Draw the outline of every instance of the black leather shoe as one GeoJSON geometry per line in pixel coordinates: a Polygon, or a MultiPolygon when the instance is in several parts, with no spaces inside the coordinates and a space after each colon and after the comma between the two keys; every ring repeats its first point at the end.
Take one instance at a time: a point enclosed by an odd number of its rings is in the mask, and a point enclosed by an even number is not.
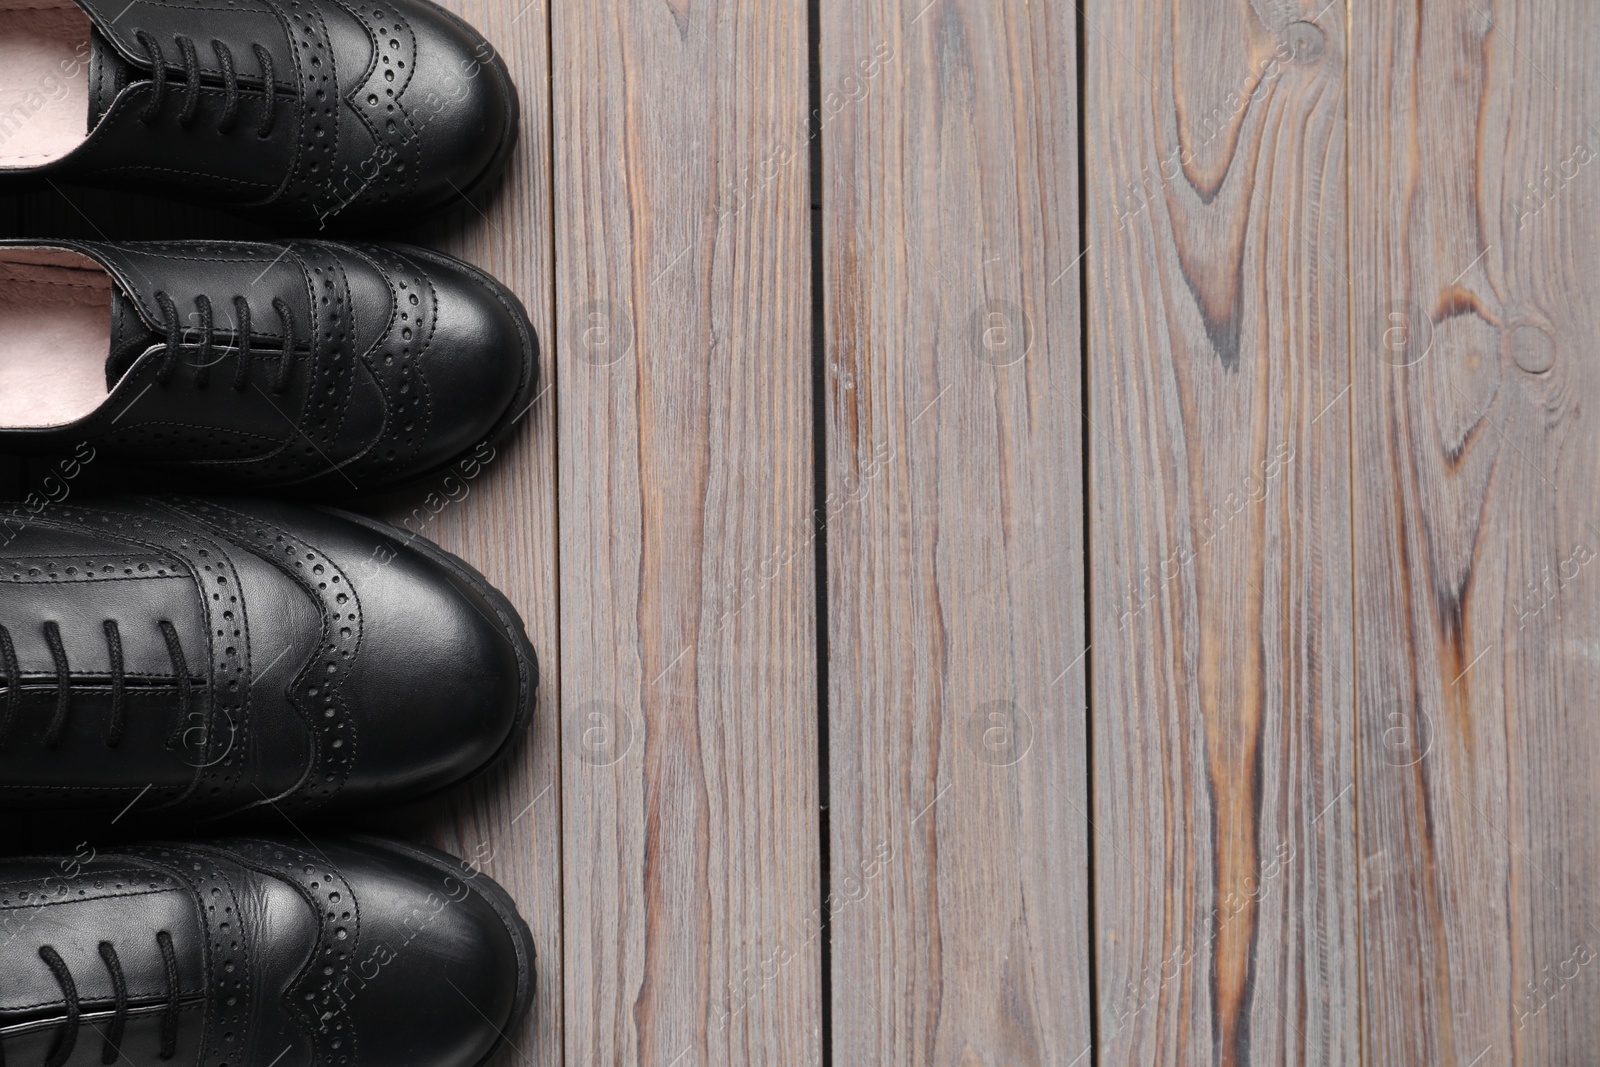
{"type": "Polygon", "coordinates": [[[69,453],[85,442],[112,463],[149,465],[238,488],[292,486],[311,492],[379,490],[445,467],[473,448],[506,432],[530,407],[538,383],[537,342],[523,306],[503,286],[459,260],[417,248],[363,244],[178,242],[170,243],[0,242],[0,451],[69,453]]]}
{"type": "Polygon", "coordinates": [[[0,188],[10,185],[74,182],[182,195],[299,224],[325,224],[334,219],[390,225],[459,201],[493,178],[510,154],[517,132],[519,101],[506,69],[492,46],[464,22],[426,0],[252,0],[248,3],[179,0],[13,0],[0,6],[0,188]]]}
{"type": "Polygon", "coordinates": [[[531,934],[505,891],[468,865],[428,849],[373,838],[313,841],[236,839],[187,845],[135,846],[114,851],[0,861],[0,1062],[15,1067],[75,1067],[114,1063],[192,1067],[476,1067],[495,1053],[532,1007],[534,952],[531,934]]]}
{"type": "Polygon", "coordinates": [[[203,501],[130,498],[87,506],[54,505],[27,519],[0,518],[0,809],[91,808],[127,812],[129,822],[158,817],[312,812],[415,799],[472,778],[516,745],[531,720],[538,678],[535,657],[517,613],[478,573],[430,543],[369,519],[265,501],[203,501]]]}

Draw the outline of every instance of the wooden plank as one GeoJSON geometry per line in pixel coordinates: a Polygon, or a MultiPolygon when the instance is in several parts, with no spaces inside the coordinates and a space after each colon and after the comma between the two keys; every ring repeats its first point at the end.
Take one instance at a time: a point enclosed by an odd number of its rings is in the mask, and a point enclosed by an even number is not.
{"type": "Polygon", "coordinates": [[[1322,0],[1196,8],[1170,0],[1094,1],[1086,5],[1091,488],[1097,930],[1102,1062],[1350,1062],[1358,1058],[1349,501],[1343,10],[1322,0]]]}
{"type": "Polygon", "coordinates": [[[561,690],[554,381],[555,353],[553,247],[551,236],[551,188],[549,7],[546,0],[444,0],[445,5],[480,30],[502,55],[522,96],[521,139],[507,174],[497,186],[404,239],[437,248],[477,264],[511,288],[526,305],[541,341],[543,390],[515,435],[385,504],[389,518],[467,559],[508,595],[525,620],[541,662],[541,697],[530,739],[506,765],[475,785],[401,816],[398,824],[475,865],[510,891],[533,930],[537,949],[537,999],[532,1017],[508,1036],[513,1044],[497,1061],[503,1064],[561,1064],[563,1055],[563,941],[561,899],[561,690]]]}
{"type": "Polygon", "coordinates": [[[798,0],[755,5],[677,0],[655,5],[556,4],[552,14],[556,172],[557,320],[565,353],[558,368],[561,491],[563,696],[567,947],[567,1063],[648,1064],[816,1063],[822,1058],[819,948],[808,924],[819,903],[815,570],[805,542],[813,503],[807,192],[803,162],[790,164],[743,210],[738,199],[776,144],[804,143],[807,59],[806,10],[798,0]]]}
{"type": "Polygon", "coordinates": [[[1372,1063],[1556,1063],[1589,1061],[1600,1038],[1600,983],[1591,964],[1600,952],[1599,742],[1593,696],[1600,687],[1600,599],[1595,596],[1600,524],[1600,415],[1587,400],[1600,386],[1600,272],[1591,233],[1600,208],[1600,180],[1591,165],[1600,151],[1599,13],[1589,6],[1462,0],[1423,7],[1384,0],[1353,26],[1350,106],[1353,361],[1356,573],[1365,1049],[1372,1063]]]}
{"type": "Polygon", "coordinates": [[[825,258],[830,690],[832,1001],[835,1063],[910,1064],[1087,1064],[1091,1038],[1089,938],[1082,453],[1076,54],[1073,6],[949,0],[907,5],[881,0],[822,0],[821,105],[825,258]]]}

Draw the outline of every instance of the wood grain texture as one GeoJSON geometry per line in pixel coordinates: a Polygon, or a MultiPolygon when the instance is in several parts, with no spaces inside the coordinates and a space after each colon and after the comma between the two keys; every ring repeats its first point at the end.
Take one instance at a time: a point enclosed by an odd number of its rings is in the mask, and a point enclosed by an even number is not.
{"type": "Polygon", "coordinates": [[[1353,753],[1345,232],[1344,9],[1315,0],[1266,5],[1094,0],[1086,6],[1091,476],[1091,616],[1094,657],[1096,888],[1102,1063],[1351,1063],[1359,1057],[1353,753]]]}
{"type": "Polygon", "coordinates": [[[1351,47],[1351,215],[1355,500],[1365,1050],[1371,1063],[1574,1063],[1591,1061],[1600,1038],[1600,836],[1600,732],[1595,731],[1600,649],[1600,417],[1590,400],[1600,388],[1600,283],[1593,222],[1599,214],[1600,14],[1590,6],[1461,0],[1421,7],[1385,0],[1356,22],[1351,47]]]}
{"type": "Polygon", "coordinates": [[[559,364],[567,947],[566,1062],[574,1064],[810,1064],[822,1059],[820,951],[807,926],[820,901],[815,574],[806,539],[813,501],[810,380],[807,187],[802,156],[768,180],[754,178],[774,146],[804,137],[807,41],[804,4],[674,0],[668,4],[557,4],[553,14],[558,329],[564,354],[559,364]],[[739,199],[759,180],[759,203],[739,199]]]}
{"type": "Polygon", "coordinates": [[[821,99],[825,284],[829,588],[832,989],[835,1063],[925,1065],[1087,1064],[1090,1022],[1081,382],[1075,32],[1071,5],[824,0],[821,7],[821,99]]]}

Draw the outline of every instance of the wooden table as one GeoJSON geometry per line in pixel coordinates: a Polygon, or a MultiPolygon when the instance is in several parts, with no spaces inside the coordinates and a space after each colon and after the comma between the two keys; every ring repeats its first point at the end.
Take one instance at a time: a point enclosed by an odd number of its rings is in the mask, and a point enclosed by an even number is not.
{"type": "MultiPolygon", "coordinates": [[[[430,242],[494,270],[525,298],[545,342],[547,388],[521,435],[480,474],[368,503],[481,566],[522,607],[545,662],[544,702],[532,743],[511,766],[450,802],[381,820],[473,858],[516,893],[540,940],[539,1008],[503,1064],[1077,1065],[1138,1063],[1539,1064],[1591,1062],[1600,1043],[1600,566],[1600,257],[1600,8],[1510,0],[1237,3],[1119,0],[584,1],[454,0],[503,50],[523,87],[524,140],[505,187],[407,239],[430,242]]],[[[161,236],[250,232],[219,216],[64,189],[14,205],[21,232],[161,236]]],[[[16,493],[48,471],[8,470],[16,493]]]]}

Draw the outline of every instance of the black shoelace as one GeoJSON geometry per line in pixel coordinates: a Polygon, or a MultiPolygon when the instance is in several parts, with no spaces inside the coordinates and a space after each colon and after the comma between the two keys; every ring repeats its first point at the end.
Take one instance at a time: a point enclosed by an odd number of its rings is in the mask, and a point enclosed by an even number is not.
{"type": "MultiPolygon", "coordinates": [[[[165,57],[160,43],[147,31],[139,29],[134,37],[145,50],[152,65],[152,99],[139,116],[146,125],[153,123],[160,114],[169,86],[165,57]]],[[[176,35],[186,79],[184,106],[179,117],[180,126],[188,128],[196,117],[203,88],[198,53],[193,40],[185,35],[176,35]]],[[[217,128],[219,133],[231,133],[237,116],[239,89],[236,64],[229,48],[220,40],[213,40],[212,47],[218,59],[224,83],[225,100],[223,114],[217,128]]],[[[256,130],[257,137],[269,137],[275,124],[277,106],[274,64],[270,52],[258,43],[251,47],[262,71],[264,106],[263,118],[256,130]]]]}
{"type": "MultiPolygon", "coordinates": [[[[157,372],[157,381],[164,386],[169,383],[180,362],[186,328],[179,316],[175,302],[166,292],[156,292],[155,297],[165,319],[163,328],[167,336],[165,356],[157,372]]],[[[282,393],[287,389],[298,355],[296,347],[296,324],[291,308],[282,298],[276,298],[272,304],[282,323],[284,338],[280,354],[281,358],[272,387],[274,393],[282,393]]],[[[242,392],[248,384],[254,354],[252,348],[252,313],[248,302],[243,296],[235,296],[233,304],[238,321],[239,349],[233,388],[242,392]]],[[[194,299],[200,317],[199,330],[201,337],[199,359],[196,369],[196,382],[203,387],[208,384],[210,367],[215,362],[214,313],[210,299],[203,294],[194,299]]]]}
{"type": "MultiPolygon", "coordinates": [[[[72,685],[70,668],[59,625],[50,621],[42,629],[56,669],[57,701],[54,715],[44,737],[46,746],[52,750],[62,744],[70,717],[72,685]]],[[[113,619],[103,624],[111,668],[112,709],[105,744],[115,749],[122,741],[125,719],[126,673],[119,626],[113,619]]],[[[0,660],[7,682],[5,708],[0,714],[0,749],[7,745],[21,706],[23,690],[20,663],[11,633],[6,627],[0,625],[0,660]]],[[[171,622],[161,621],[160,626],[177,682],[181,703],[180,714],[167,742],[170,748],[182,743],[192,703],[193,683],[176,629],[171,622]]]]}
{"type": "MultiPolygon", "coordinates": [[[[64,1067],[74,1051],[81,1026],[82,1007],[76,985],[62,957],[53,946],[43,946],[38,954],[50,970],[62,992],[66,1010],[66,1019],[45,1061],[44,1067],[64,1067]]],[[[180,976],[173,941],[169,933],[162,931],[156,935],[163,962],[166,996],[163,1014],[159,1058],[164,1061],[173,1059],[176,1054],[180,1011],[180,976]]],[[[120,1047],[128,1022],[129,1004],[127,984],[115,947],[109,942],[102,942],[97,948],[110,976],[113,988],[114,1012],[111,1025],[104,1035],[101,1062],[109,1066],[121,1058],[120,1047]]],[[[4,1048],[0,1044],[0,1067],[5,1067],[4,1048]]]]}

